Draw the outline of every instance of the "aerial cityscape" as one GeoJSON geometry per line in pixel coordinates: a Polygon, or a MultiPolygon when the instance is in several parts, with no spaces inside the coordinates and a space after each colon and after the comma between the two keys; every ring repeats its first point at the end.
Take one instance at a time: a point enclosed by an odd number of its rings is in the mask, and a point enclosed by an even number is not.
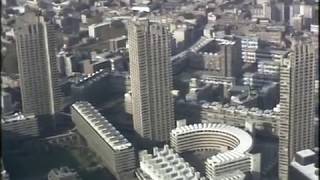
{"type": "Polygon", "coordinates": [[[1,0],[1,134],[2,140],[1,179],[6,180],[319,180],[319,0],[1,0]]]}

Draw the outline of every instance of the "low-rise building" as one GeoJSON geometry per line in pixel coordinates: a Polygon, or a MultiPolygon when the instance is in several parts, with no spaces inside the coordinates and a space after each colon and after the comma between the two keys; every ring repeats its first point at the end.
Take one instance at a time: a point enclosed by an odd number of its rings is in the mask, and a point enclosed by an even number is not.
{"type": "Polygon", "coordinates": [[[106,98],[106,94],[112,94],[122,92],[126,92],[130,90],[130,81],[129,76],[127,72],[109,72],[102,69],[94,73],[86,75],[82,77],[71,80],[71,84],[70,86],[72,98],[75,100],[84,100],[92,102],[102,102],[106,98]]]}
{"type": "Polygon", "coordinates": [[[168,145],[165,145],[163,149],[159,149],[158,147],[153,147],[153,154],[148,154],[146,150],[140,152],[139,155],[140,163],[140,167],[136,173],[139,180],[179,180],[204,180],[204,178],[200,177],[200,173],[195,170],[194,167],[190,166],[188,162],[187,162],[176,153],[175,153],[173,149],[170,149],[168,145]]]}
{"type": "Polygon", "coordinates": [[[126,32],[125,25],[120,21],[107,21],[97,24],[93,24],[88,26],[88,31],[90,39],[91,38],[95,38],[95,39],[107,41],[113,38],[115,38],[126,34],[126,32]]]}
{"type": "Polygon", "coordinates": [[[88,102],[82,101],[74,103],[71,107],[71,111],[72,121],[76,124],[76,128],[86,141],[88,145],[97,155],[101,159],[104,166],[118,179],[126,179],[133,176],[133,172],[135,168],[135,160],[134,147],[119,131],[115,129],[113,125],[107,120],[88,102]]]}
{"type": "Polygon", "coordinates": [[[290,168],[290,179],[295,180],[318,180],[319,178],[319,153],[317,149],[313,150],[309,149],[305,149],[297,152],[294,159],[291,163],[290,168]]]}
{"type": "Polygon", "coordinates": [[[109,47],[110,51],[113,51],[114,52],[119,50],[120,49],[126,48],[127,38],[127,36],[123,35],[123,36],[115,38],[109,39],[109,47]]]}
{"type": "Polygon", "coordinates": [[[278,112],[278,108],[274,108],[273,110],[260,110],[256,108],[247,108],[243,106],[231,106],[228,104],[223,105],[223,104],[216,102],[211,103],[206,103],[202,105],[201,112],[201,121],[204,123],[218,123],[230,125],[243,128],[245,127],[246,122],[253,123],[255,124],[255,128],[265,133],[260,134],[267,135],[272,135],[277,136],[279,132],[279,128],[278,126],[280,118],[278,112]]]}
{"type": "Polygon", "coordinates": [[[213,150],[218,151],[218,153],[205,159],[205,171],[207,179],[227,179],[233,177],[237,179],[242,178],[250,173],[252,174],[253,179],[258,179],[260,171],[260,154],[252,155],[250,152],[253,146],[253,138],[245,131],[235,127],[223,124],[202,123],[198,124],[186,125],[182,123],[178,123],[179,126],[171,131],[170,138],[170,144],[175,151],[179,153],[190,151],[213,150]]]}
{"type": "Polygon", "coordinates": [[[40,132],[39,128],[38,119],[34,116],[36,115],[29,114],[15,113],[15,114],[7,116],[5,116],[1,118],[2,134],[5,140],[20,140],[33,138],[39,136],[40,132]]]}
{"type": "Polygon", "coordinates": [[[77,172],[74,170],[67,167],[61,167],[59,168],[55,168],[51,170],[50,171],[48,174],[48,180],[81,180],[81,179],[77,172]]]}
{"type": "Polygon", "coordinates": [[[255,72],[257,73],[244,73],[243,76],[242,80],[243,84],[254,88],[260,88],[271,83],[278,82],[279,82],[279,75],[277,74],[263,74],[259,73],[255,72]]]}
{"type": "Polygon", "coordinates": [[[236,39],[231,39],[231,40],[223,38],[224,39],[215,39],[210,42],[206,45],[199,49],[197,54],[197,58],[190,59],[190,64],[192,67],[206,71],[206,73],[214,76],[231,77],[238,77],[241,73],[241,67],[242,65],[240,48],[240,42],[236,39]]]}

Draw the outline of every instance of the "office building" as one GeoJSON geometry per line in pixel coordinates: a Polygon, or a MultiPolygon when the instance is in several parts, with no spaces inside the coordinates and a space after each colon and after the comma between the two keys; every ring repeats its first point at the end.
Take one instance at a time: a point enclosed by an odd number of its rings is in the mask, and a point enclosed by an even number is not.
{"type": "Polygon", "coordinates": [[[261,73],[257,72],[253,73],[244,73],[242,79],[242,81],[243,85],[244,85],[256,88],[261,88],[266,85],[268,85],[271,83],[277,83],[279,82],[280,74],[280,70],[278,74],[266,73],[261,73]]]}
{"type": "Polygon", "coordinates": [[[74,122],[79,133],[83,136],[86,141],[88,145],[97,155],[101,159],[104,166],[118,179],[127,179],[133,176],[133,171],[135,168],[135,159],[134,148],[130,142],[117,130],[113,126],[113,125],[106,120],[91,104],[85,101],[78,101],[72,105],[71,110],[72,121],[74,122]]]}
{"type": "Polygon", "coordinates": [[[127,39],[128,41],[127,36],[123,35],[123,36],[115,38],[110,39],[109,42],[109,49],[114,52],[119,50],[121,49],[125,49],[126,47],[127,41],[127,39]]]}
{"type": "Polygon", "coordinates": [[[314,102],[315,84],[314,86],[315,78],[315,50],[311,42],[305,37],[300,37],[300,39],[294,39],[292,42],[292,50],[290,53],[288,58],[282,60],[280,70],[280,112],[279,135],[279,179],[284,180],[289,179],[288,174],[288,169],[295,153],[301,150],[313,148],[315,143],[314,140],[314,108],[315,104],[314,102]]]}
{"type": "Polygon", "coordinates": [[[200,177],[200,173],[196,171],[192,166],[182,158],[172,149],[170,149],[168,145],[165,145],[162,150],[157,147],[153,147],[153,154],[148,154],[146,150],[139,152],[140,163],[140,167],[137,171],[136,174],[139,180],[197,180],[204,180],[204,177],[200,177]]]}
{"type": "Polygon", "coordinates": [[[32,113],[36,115],[49,114],[53,114],[61,109],[62,101],[62,95],[58,85],[58,73],[56,55],[56,33],[54,24],[45,21],[44,17],[34,12],[28,12],[17,18],[15,30],[18,66],[20,77],[22,101],[22,109],[24,114],[28,114],[32,113]]]}
{"type": "Polygon", "coordinates": [[[196,54],[198,58],[190,58],[190,65],[191,67],[203,70],[208,74],[213,76],[230,77],[237,77],[241,75],[241,71],[240,67],[242,66],[241,55],[241,46],[240,42],[236,39],[215,38],[217,39],[213,40],[206,45],[200,48],[196,54]]]}
{"type": "Polygon", "coordinates": [[[265,42],[272,43],[278,45],[280,45],[283,39],[283,35],[284,33],[278,30],[272,30],[268,29],[270,30],[264,30],[257,32],[255,32],[258,38],[263,41],[265,42]]]}
{"type": "Polygon", "coordinates": [[[176,47],[177,50],[180,51],[188,47],[191,43],[193,39],[194,34],[193,30],[193,26],[184,24],[177,26],[177,28],[173,33],[173,38],[175,39],[176,47]]]}
{"type": "Polygon", "coordinates": [[[118,37],[126,34],[125,25],[120,21],[106,21],[97,24],[93,24],[88,26],[88,34],[90,38],[94,38],[98,40],[102,40],[107,42],[111,39],[116,38],[118,37]]]}
{"type": "Polygon", "coordinates": [[[154,141],[165,141],[169,140],[169,133],[174,127],[174,111],[173,100],[171,95],[172,85],[172,67],[170,59],[171,53],[171,38],[166,26],[161,23],[153,23],[146,20],[134,20],[129,22],[128,29],[130,68],[132,99],[132,111],[135,131],[144,139],[154,141]]]}
{"type": "Polygon", "coordinates": [[[102,37],[105,33],[109,33],[111,28],[111,23],[112,22],[108,21],[106,22],[105,22],[97,24],[93,24],[88,26],[88,33],[89,37],[94,38],[102,38],[102,37]]]}
{"type": "Polygon", "coordinates": [[[243,37],[241,41],[241,49],[243,62],[248,63],[255,63],[256,61],[256,53],[255,53],[259,46],[259,39],[256,37],[243,37]]]}

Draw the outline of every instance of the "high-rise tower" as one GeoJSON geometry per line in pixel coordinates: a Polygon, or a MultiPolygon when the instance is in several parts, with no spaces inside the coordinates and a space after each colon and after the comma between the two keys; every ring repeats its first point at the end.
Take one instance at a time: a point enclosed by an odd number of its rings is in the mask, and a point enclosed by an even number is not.
{"type": "Polygon", "coordinates": [[[128,33],[130,65],[131,86],[132,94],[132,111],[135,131],[143,138],[154,141],[165,141],[169,140],[169,133],[174,127],[174,113],[173,100],[171,95],[172,85],[172,68],[170,59],[171,53],[171,39],[166,26],[160,23],[153,23],[146,20],[134,20],[129,22],[128,27],[128,33]]]}
{"type": "Polygon", "coordinates": [[[21,89],[23,114],[32,113],[36,115],[53,114],[59,110],[62,100],[61,92],[58,86],[58,75],[56,57],[56,32],[53,24],[45,21],[43,16],[38,13],[30,11],[25,13],[22,17],[17,18],[15,30],[16,44],[21,89]]]}
{"type": "Polygon", "coordinates": [[[288,180],[289,165],[292,160],[295,153],[300,150],[313,148],[314,144],[314,96],[315,88],[314,84],[315,80],[315,52],[312,43],[307,41],[306,39],[300,40],[294,40],[292,44],[292,51],[287,58],[282,61],[280,71],[280,122],[279,129],[280,127],[279,142],[279,179],[284,180],[288,180]]]}

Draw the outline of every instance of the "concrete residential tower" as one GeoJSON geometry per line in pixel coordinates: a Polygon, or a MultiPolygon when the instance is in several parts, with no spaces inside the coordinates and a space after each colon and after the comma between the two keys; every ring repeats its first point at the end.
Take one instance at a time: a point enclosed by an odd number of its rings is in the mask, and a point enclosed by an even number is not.
{"type": "Polygon", "coordinates": [[[315,88],[314,84],[315,80],[315,51],[313,45],[305,39],[301,40],[294,40],[292,46],[292,51],[287,59],[284,59],[281,65],[280,72],[280,122],[279,129],[280,127],[279,142],[279,179],[284,180],[288,180],[289,165],[293,158],[295,153],[301,150],[313,148],[314,146],[314,98],[315,88]]]}
{"type": "Polygon", "coordinates": [[[174,127],[174,113],[173,100],[170,92],[172,89],[172,68],[170,59],[171,53],[171,41],[169,33],[165,26],[160,23],[154,23],[147,20],[134,20],[129,22],[128,29],[129,52],[130,62],[131,90],[132,88],[132,111],[135,131],[143,138],[153,141],[165,141],[169,140],[169,133],[174,127]]]}
{"type": "Polygon", "coordinates": [[[26,114],[32,113],[36,115],[53,114],[58,111],[62,103],[61,92],[58,86],[58,75],[56,57],[56,34],[54,25],[48,22],[45,22],[44,17],[34,12],[27,12],[22,16],[18,18],[17,17],[15,30],[16,44],[18,63],[21,85],[22,103],[23,113],[26,114]]]}

